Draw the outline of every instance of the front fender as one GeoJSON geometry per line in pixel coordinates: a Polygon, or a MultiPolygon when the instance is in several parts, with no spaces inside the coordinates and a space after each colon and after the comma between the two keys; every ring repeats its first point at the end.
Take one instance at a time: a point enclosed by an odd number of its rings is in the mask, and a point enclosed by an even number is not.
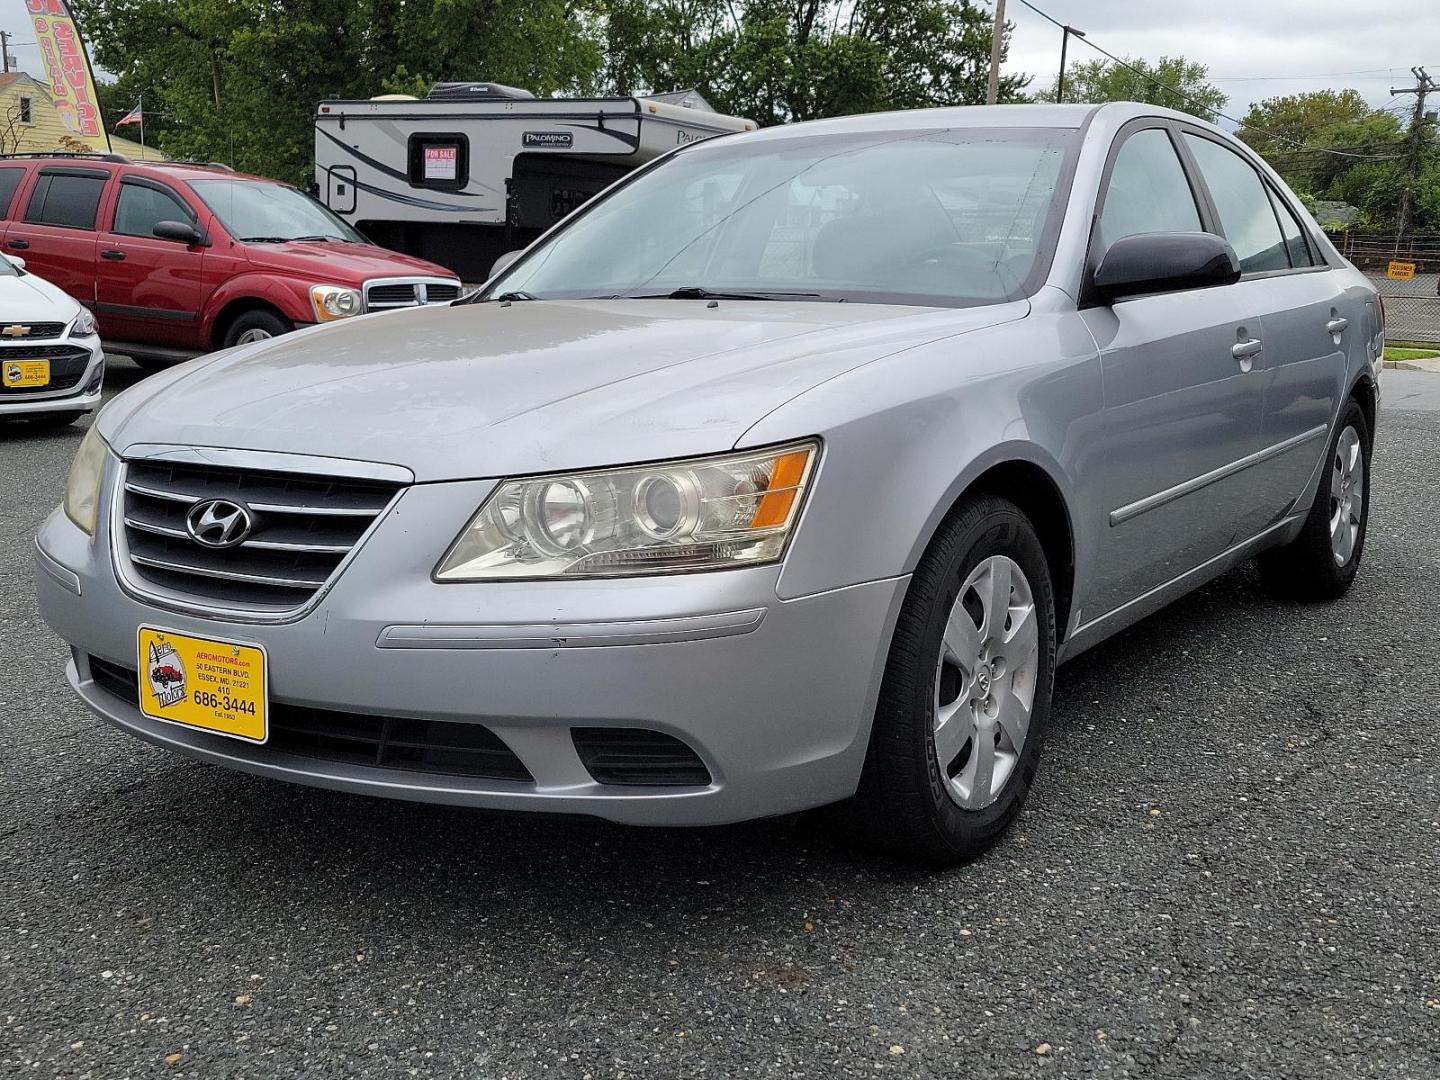
{"type": "Polygon", "coordinates": [[[309,297],[309,290],[314,281],[278,275],[271,271],[265,273],[251,272],[228,279],[211,295],[202,314],[202,328],[205,341],[213,340],[215,325],[221,313],[232,303],[239,300],[259,300],[277,309],[296,326],[315,323],[315,316],[309,297]]]}
{"type": "Polygon", "coordinates": [[[1001,462],[1024,462],[1042,469],[1062,496],[1072,525],[1077,591],[1096,548],[1095,515],[1084,513],[1086,494],[1098,473],[1103,400],[1098,352],[1083,325],[1073,314],[1035,313],[1024,319],[914,348],[856,369],[798,396],[747,432],[743,445],[762,445],[818,432],[826,442],[821,463],[777,588],[782,600],[912,572],[946,514],[980,475],[1001,462]]]}

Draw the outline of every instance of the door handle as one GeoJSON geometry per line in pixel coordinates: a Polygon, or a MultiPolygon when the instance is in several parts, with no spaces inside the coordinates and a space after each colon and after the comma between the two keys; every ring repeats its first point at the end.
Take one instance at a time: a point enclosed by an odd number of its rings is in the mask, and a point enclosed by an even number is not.
{"type": "Polygon", "coordinates": [[[8,241],[8,246],[13,249],[20,250],[28,249],[30,245],[28,241],[21,239],[12,239],[8,241]]]}
{"type": "Polygon", "coordinates": [[[1337,335],[1343,332],[1348,326],[1348,318],[1340,317],[1330,319],[1326,324],[1327,331],[1332,334],[1337,335]]]}
{"type": "Polygon", "coordinates": [[[113,261],[125,261],[126,255],[123,251],[110,249],[101,251],[101,258],[113,261]]]}
{"type": "Polygon", "coordinates": [[[1254,356],[1262,351],[1263,345],[1260,339],[1249,339],[1235,343],[1231,350],[1233,357],[1238,360],[1244,360],[1254,356]]]}

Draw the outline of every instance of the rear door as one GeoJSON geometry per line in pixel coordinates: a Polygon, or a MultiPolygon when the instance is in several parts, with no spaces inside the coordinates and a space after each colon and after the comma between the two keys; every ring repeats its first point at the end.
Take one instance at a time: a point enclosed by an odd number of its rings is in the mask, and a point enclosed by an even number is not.
{"type": "Polygon", "coordinates": [[[106,213],[98,245],[97,308],[106,340],[187,348],[198,346],[205,248],[154,236],[154,226],[163,221],[177,221],[199,227],[199,216],[179,190],[147,177],[125,175],[120,178],[117,192],[106,213]]]}
{"type": "MultiPolygon", "coordinates": [[[[16,196],[23,185],[28,169],[26,165],[15,164],[13,165],[0,165],[0,238],[2,238],[10,223],[12,213],[16,213],[16,196]]],[[[22,252],[14,251],[15,256],[22,256],[22,252]]]]}
{"type": "Polygon", "coordinates": [[[1323,453],[1330,426],[1344,391],[1347,346],[1364,338],[1363,311],[1353,311],[1337,274],[1329,267],[1286,199],[1240,154],[1205,131],[1187,130],[1183,137],[1216,210],[1219,228],[1240,254],[1245,277],[1240,285],[1253,294],[1261,308],[1264,349],[1255,359],[1265,385],[1260,457],[1253,469],[1265,495],[1266,520],[1252,523],[1252,531],[1283,518],[1306,487],[1323,453]]]}
{"type": "MultiPolygon", "coordinates": [[[[1251,359],[1261,337],[1260,309],[1252,295],[1235,285],[1139,297],[1081,311],[1100,349],[1105,405],[1105,453],[1103,493],[1095,529],[1101,537],[1094,594],[1086,600],[1087,616],[1098,617],[1166,583],[1226,550],[1239,522],[1257,519],[1264,501],[1254,474],[1242,464],[1260,445],[1264,378],[1251,359]]],[[[1213,230],[1212,210],[1177,148],[1179,135],[1167,120],[1143,120],[1123,128],[1107,168],[1091,250],[1092,269],[1113,241],[1134,234],[1213,230]]]]}
{"type": "Polygon", "coordinates": [[[96,297],[95,281],[96,221],[103,193],[113,171],[99,166],[41,166],[24,200],[24,209],[5,233],[5,251],[25,257],[27,268],[60,287],[85,305],[93,307],[96,297]]]}

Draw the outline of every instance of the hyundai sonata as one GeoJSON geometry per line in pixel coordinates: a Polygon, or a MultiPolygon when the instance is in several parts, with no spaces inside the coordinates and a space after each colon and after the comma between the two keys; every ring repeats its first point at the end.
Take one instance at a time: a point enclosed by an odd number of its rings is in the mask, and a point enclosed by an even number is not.
{"type": "Polygon", "coordinates": [[[1036,775],[1057,665],[1252,555],[1276,590],[1307,601],[1338,597],[1352,584],[1364,547],[1383,322],[1372,287],[1335,249],[1277,175],[1239,141],[1187,115],[1135,105],[954,108],[798,124],[686,146],[615,185],[451,307],[370,316],[212,355],[144,381],[106,407],[79,450],[61,507],[38,533],[36,576],[45,619],[74,649],[67,675],[86,706],[114,726],[190,757],[275,778],[369,794],[503,809],[588,814],[634,824],[714,824],[839,804],[852,828],[896,853],[945,864],[981,853],[1016,815],[1036,775]]]}

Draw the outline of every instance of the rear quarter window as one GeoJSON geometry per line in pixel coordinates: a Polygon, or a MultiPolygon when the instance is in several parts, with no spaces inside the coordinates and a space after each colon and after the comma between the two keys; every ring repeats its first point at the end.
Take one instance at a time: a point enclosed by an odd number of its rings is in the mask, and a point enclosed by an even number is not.
{"type": "Polygon", "coordinates": [[[10,205],[17,191],[24,179],[26,170],[22,167],[12,167],[0,167],[0,220],[7,219],[9,215],[10,205]]]}

